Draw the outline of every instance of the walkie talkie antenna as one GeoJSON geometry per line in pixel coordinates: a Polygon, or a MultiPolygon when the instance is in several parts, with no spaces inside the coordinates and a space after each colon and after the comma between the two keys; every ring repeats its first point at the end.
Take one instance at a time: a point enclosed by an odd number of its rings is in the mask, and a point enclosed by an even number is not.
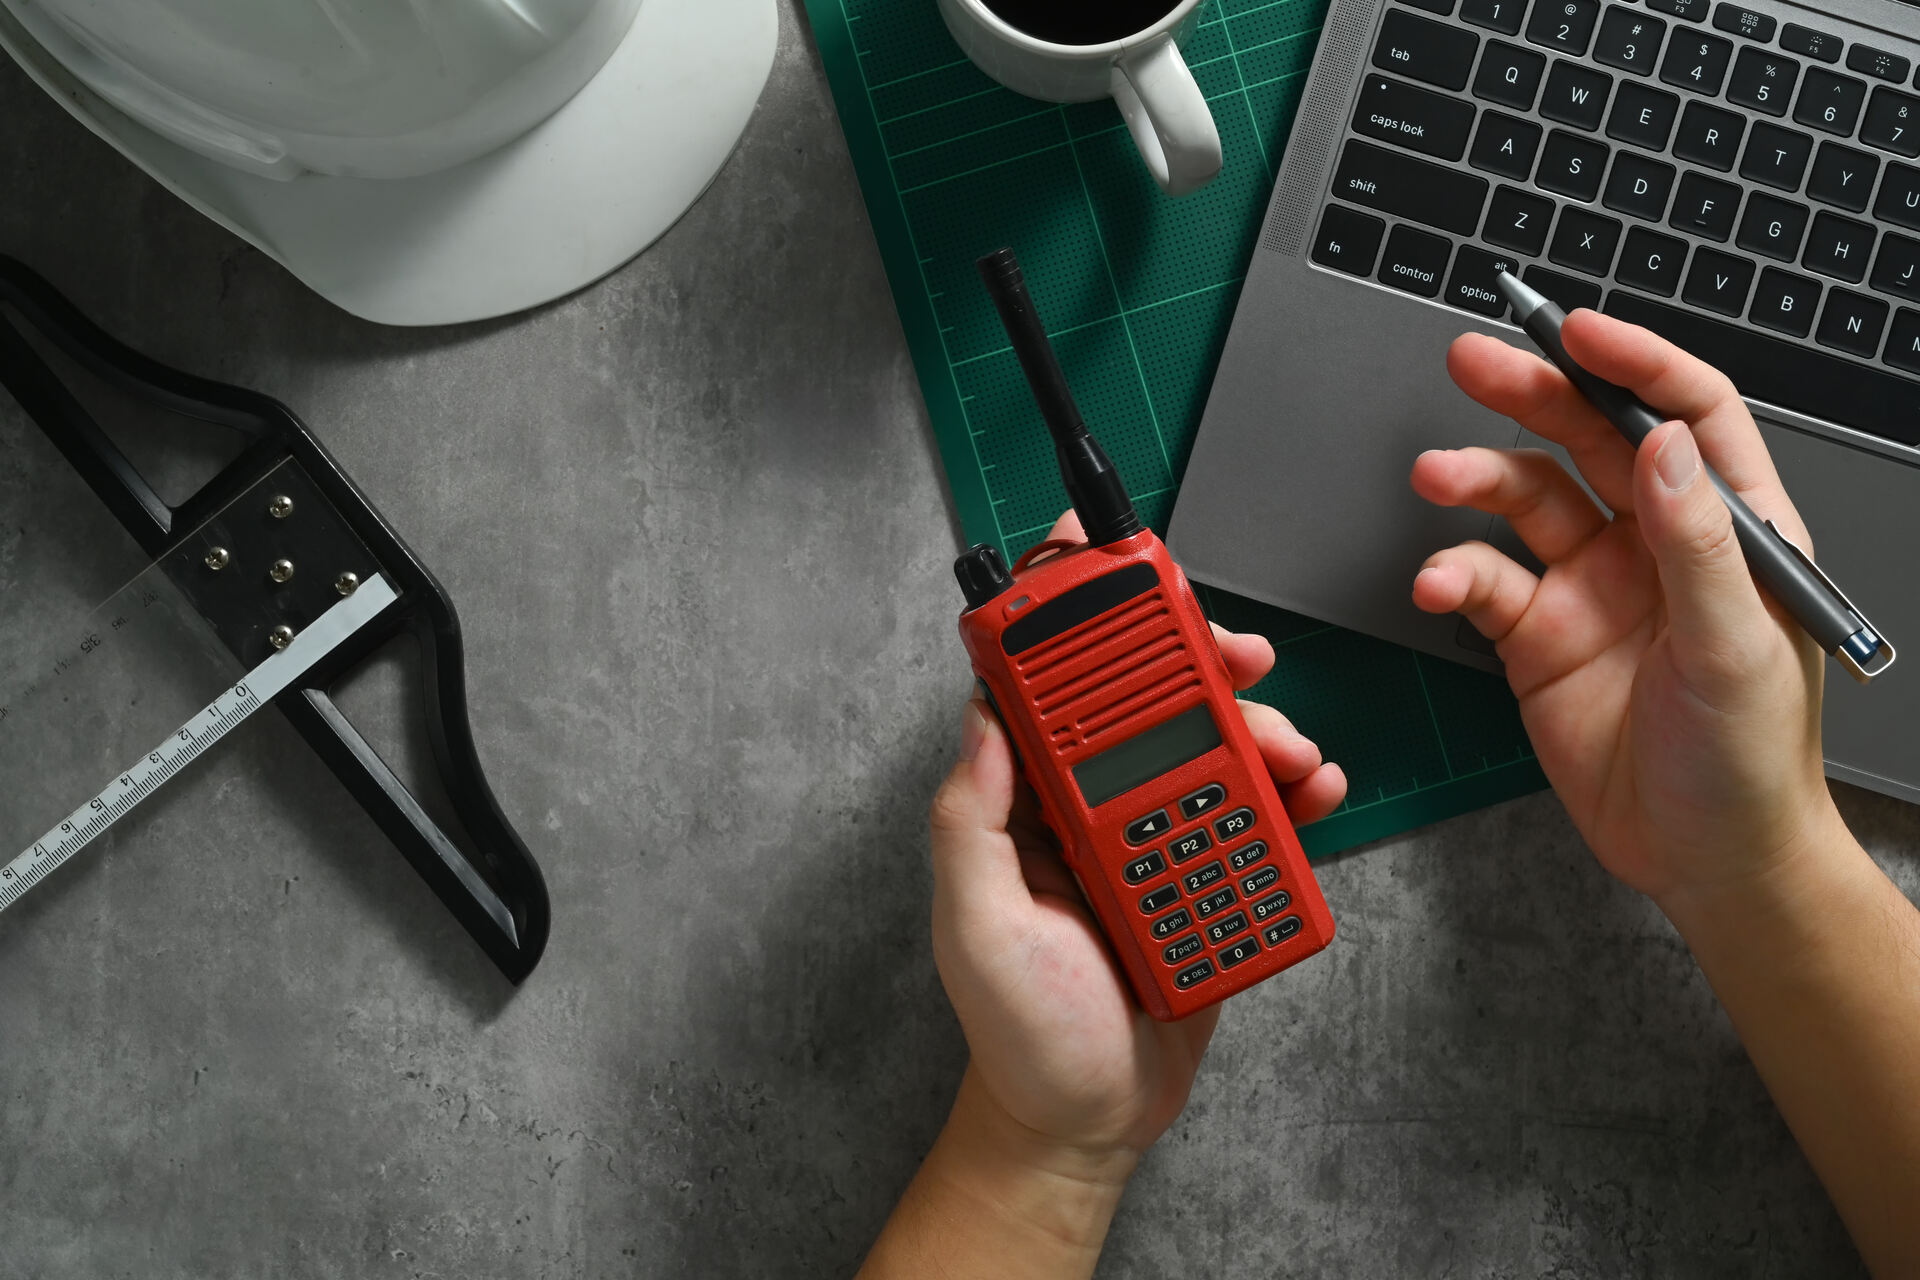
{"type": "Polygon", "coordinates": [[[1090,544],[1098,546],[1121,541],[1140,532],[1142,527],[1118,470],[1090,434],[1074,400],[1028,290],[1018,260],[1010,247],[980,258],[977,265],[1055,443],[1063,481],[1090,544]]]}

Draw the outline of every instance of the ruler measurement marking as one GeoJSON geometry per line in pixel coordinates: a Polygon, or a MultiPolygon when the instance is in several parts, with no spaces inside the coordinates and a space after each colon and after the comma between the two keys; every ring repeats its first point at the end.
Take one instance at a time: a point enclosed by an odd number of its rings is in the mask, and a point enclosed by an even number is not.
{"type": "Polygon", "coordinates": [[[246,678],[226,691],[130,768],[126,770],[10,862],[0,866],[0,912],[9,907],[248,718],[259,707],[281,693],[315,663],[394,602],[398,595],[384,577],[377,574],[296,638],[288,648],[267,659],[246,678]]]}

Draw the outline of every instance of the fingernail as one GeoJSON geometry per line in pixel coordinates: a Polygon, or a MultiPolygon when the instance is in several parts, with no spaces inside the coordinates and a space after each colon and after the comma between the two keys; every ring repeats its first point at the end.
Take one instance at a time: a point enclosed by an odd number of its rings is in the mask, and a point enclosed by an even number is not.
{"type": "Polygon", "coordinates": [[[977,756],[988,729],[982,704],[977,700],[970,700],[963,714],[963,722],[960,755],[962,761],[971,761],[977,756]]]}
{"type": "Polygon", "coordinates": [[[1656,472],[1664,486],[1671,492],[1679,492],[1690,486],[1699,472],[1700,456],[1690,430],[1682,426],[1661,446],[1654,463],[1656,472]]]}

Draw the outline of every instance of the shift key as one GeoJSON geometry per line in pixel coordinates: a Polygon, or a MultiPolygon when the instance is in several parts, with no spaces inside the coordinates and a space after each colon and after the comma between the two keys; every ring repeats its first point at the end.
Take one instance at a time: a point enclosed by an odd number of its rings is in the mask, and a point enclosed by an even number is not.
{"type": "Polygon", "coordinates": [[[1468,236],[1477,229],[1489,184],[1484,179],[1356,140],[1347,141],[1334,179],[1333,195],[1348,202],[1374,208],[1407,220],[1468,236]]]}

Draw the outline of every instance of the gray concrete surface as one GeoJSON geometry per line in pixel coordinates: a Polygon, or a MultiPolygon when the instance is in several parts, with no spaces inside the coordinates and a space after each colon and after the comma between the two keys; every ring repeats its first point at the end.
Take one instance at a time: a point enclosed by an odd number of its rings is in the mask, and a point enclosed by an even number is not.
{"type": "MultiPolygon", "coordinates": [[[[965,677],[947,563],[956,541],[918,394],[823,79],[795,7],[788,6],[774,81],[743,147],[706,199],[652,252],[583,294],[512,322],[433,332],[384,331],[351,320],[142,178],[6,65],[0,67],[0,249],[25,257],[114,332],[170,363],[277,394],[302,412],[452,589],[468,627],[474,720],[495,787],[545,865],[557,921],[546,963],[513,994],[286,726],[267,715],[0,924],[0,1277],[805,1277],[849,1274],[940,1122],[965,1054],[929,958],[922,807],[952,751],[965,677]]],[[[1103,1276],[1829,1276],[1858,1271],[1849,1243],[1690,960],[1656,912],[1598,872],[1552,798],[1540,796],[1379,844],[1321,869],[1343,933],[1333,952],[1230,1007],[1188,1113],[1144,1166],[1113,1232],[1103,1276]]],[[[63,475],[9,401],[0,407],[0,503],[46,506],[63,475]]],[[[1845,813],[1910,891],[1918,887],[1915,810],[1847,790],[1845,813]]],[[[36,601],[0,555],[0,613],[17,621],[36,601]]]]}

